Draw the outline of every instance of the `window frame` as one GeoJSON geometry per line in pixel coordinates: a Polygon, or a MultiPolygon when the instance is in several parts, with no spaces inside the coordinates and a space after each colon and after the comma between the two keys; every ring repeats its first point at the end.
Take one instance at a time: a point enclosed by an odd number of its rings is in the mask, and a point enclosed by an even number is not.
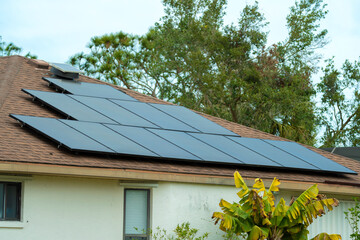
{"type": "Polygon", "coordinates": [[[129,238],[136,240],[136,237],[143,238],[147,239],[145,240],[150,240],[149,232],[150,226],[150,200],[151,194],[150,190],[152,189],[140,188],[124,188],[124,201],[123,220],[123,240],[126,240],[127,237],[131,237],[129,238]],[[125,230],[126,220],[126,192],[129,190],[142,191],[146,191],[147,195],[147,215],[146,222],[147,220],[146,226],[147,224],[146,234],[126,234],[125,230]]]}
{"type": "Polygon", "coordinates": [[[23,197],[23,183],[20,181],[8,181],[0,180],[0,184],[4,184],[4,193],[3,206],[0,206],[2,209],[3,207],[3,213],[4,217],[2,218],[0,218],[0,222],[20,222],[22,218],[22,213],[23,205],[22,207],[23,197]],[[7,191],[6,190],[8,186],[9,185],[16,185],[17,187],[17,193],[18,197],[16,199],[16,218],[6,218],[6,211],[7,199],[6,195],[7,191]]]}

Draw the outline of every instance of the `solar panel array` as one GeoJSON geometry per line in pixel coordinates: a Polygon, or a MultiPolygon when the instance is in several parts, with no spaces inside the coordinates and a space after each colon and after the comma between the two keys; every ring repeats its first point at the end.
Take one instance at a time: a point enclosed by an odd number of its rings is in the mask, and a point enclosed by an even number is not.
{"type": "Polygon", "coordinates": [[[257,167],[297,169],[313,171],[344,173],[356,174],[357,173],[296,143],[279,141],[248,138],[244,138],[188,109],[180,106],[140,102],[124,93],[106,85],[87,83],[51,78],[43,78],[51,85],[68,94],[23,89],[23,91],[73,120],[55,119],[11,114],[10,116],[73,151],[101,153],[173,160],[209,162],[227,164],[243,165],[257,167]]]}

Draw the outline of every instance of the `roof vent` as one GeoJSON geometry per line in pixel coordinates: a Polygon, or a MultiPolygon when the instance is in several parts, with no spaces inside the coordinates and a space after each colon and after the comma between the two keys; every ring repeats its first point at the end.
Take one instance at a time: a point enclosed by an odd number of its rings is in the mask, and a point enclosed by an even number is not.
{"type": "Polygon", "coordinates": [[[84,72],[68,64],[58,63],[50,63],[48,64],[52,67],[50,70],[53,74],[59,77],[69,79],[75,79],[79,78],[79,74],[84,72]]]}

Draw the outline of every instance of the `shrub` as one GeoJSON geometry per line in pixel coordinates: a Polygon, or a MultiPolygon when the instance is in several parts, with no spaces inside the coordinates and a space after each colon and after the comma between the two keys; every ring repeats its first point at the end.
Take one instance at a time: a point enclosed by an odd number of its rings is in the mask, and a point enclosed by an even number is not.
{"type": "MultiPolygon", "coordinates": [[[[327,208],[330,212],[333,208],[338,205],[338,200],[320,195],[316,184],[305,191],[296,199],[292,199],[291,204],[287,205],[282,197],[276,207],[273,192],[279,191],[280,181],[275,177],[268,191],[266,190],[263,181],[257,177],[253,189],[249,189],[238,172],[234,172],[234,178],[236,187],[241,189],[237,194],[241,200],[232,204],[222,199],[219,204],[223,212],[214,212],[213,217],[216,225],[220,221],[220,229],[226,232],[231,232],[237,235],[245,233],[248,240],[256,240],[260,239],[275,240],[306,240],[309,232],[307,228],[313,221],[313,219],[325,214],[327,208]]],[[[314,240],[341,239],[341,236],[336,234],[330,235],[323,233],[313,238],[314,240]]]]}
{"type": "Polygon", "coordinates": [[[203,235],[197,237],[198,229],[192,228],[190,228],[190,224],[188,221],[177,226],[173,232],[175,233],[175,236],[174,236],[170,234],[165,230],[158,227],[155,232],[154,231],[151,235],[153,240],[204,240],[208,238],[208,233],[204,233],[203,235]]]}
{"type": "Polygon", "coordinates": [[[344,212],[346,216],[346,219],[350,225],[352,229],[352,233],[349,237],[353,240],[360,240],[360,203],[357,198],[354,198],[355,204],[356,205],[352,208],[349,208],[348,211],[344,212]]]}

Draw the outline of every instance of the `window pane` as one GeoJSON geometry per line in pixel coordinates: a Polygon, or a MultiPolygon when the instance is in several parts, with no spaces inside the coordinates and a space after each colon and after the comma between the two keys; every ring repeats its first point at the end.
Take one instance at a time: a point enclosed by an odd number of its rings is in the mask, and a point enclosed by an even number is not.
{"type": "Polygon", "coordinates": [[[19,185],[17,184],[7,184],[6,189],[6,204],[5,208],[6,214],[6,219],[12,220],[17,219],[18,219],[18,195],[19,185]]]}
{"type": "Polygon", "coordinates": [[[125,234],[146,234],[148,226],[147,224],[148,214],[148,190],[126,190],[125,193],[125,234]]]}
{"type": "Polygon", "coordinates": [[[0,219],[3,219],[4,217],[4,183],[0,183],[0,219]]]}

